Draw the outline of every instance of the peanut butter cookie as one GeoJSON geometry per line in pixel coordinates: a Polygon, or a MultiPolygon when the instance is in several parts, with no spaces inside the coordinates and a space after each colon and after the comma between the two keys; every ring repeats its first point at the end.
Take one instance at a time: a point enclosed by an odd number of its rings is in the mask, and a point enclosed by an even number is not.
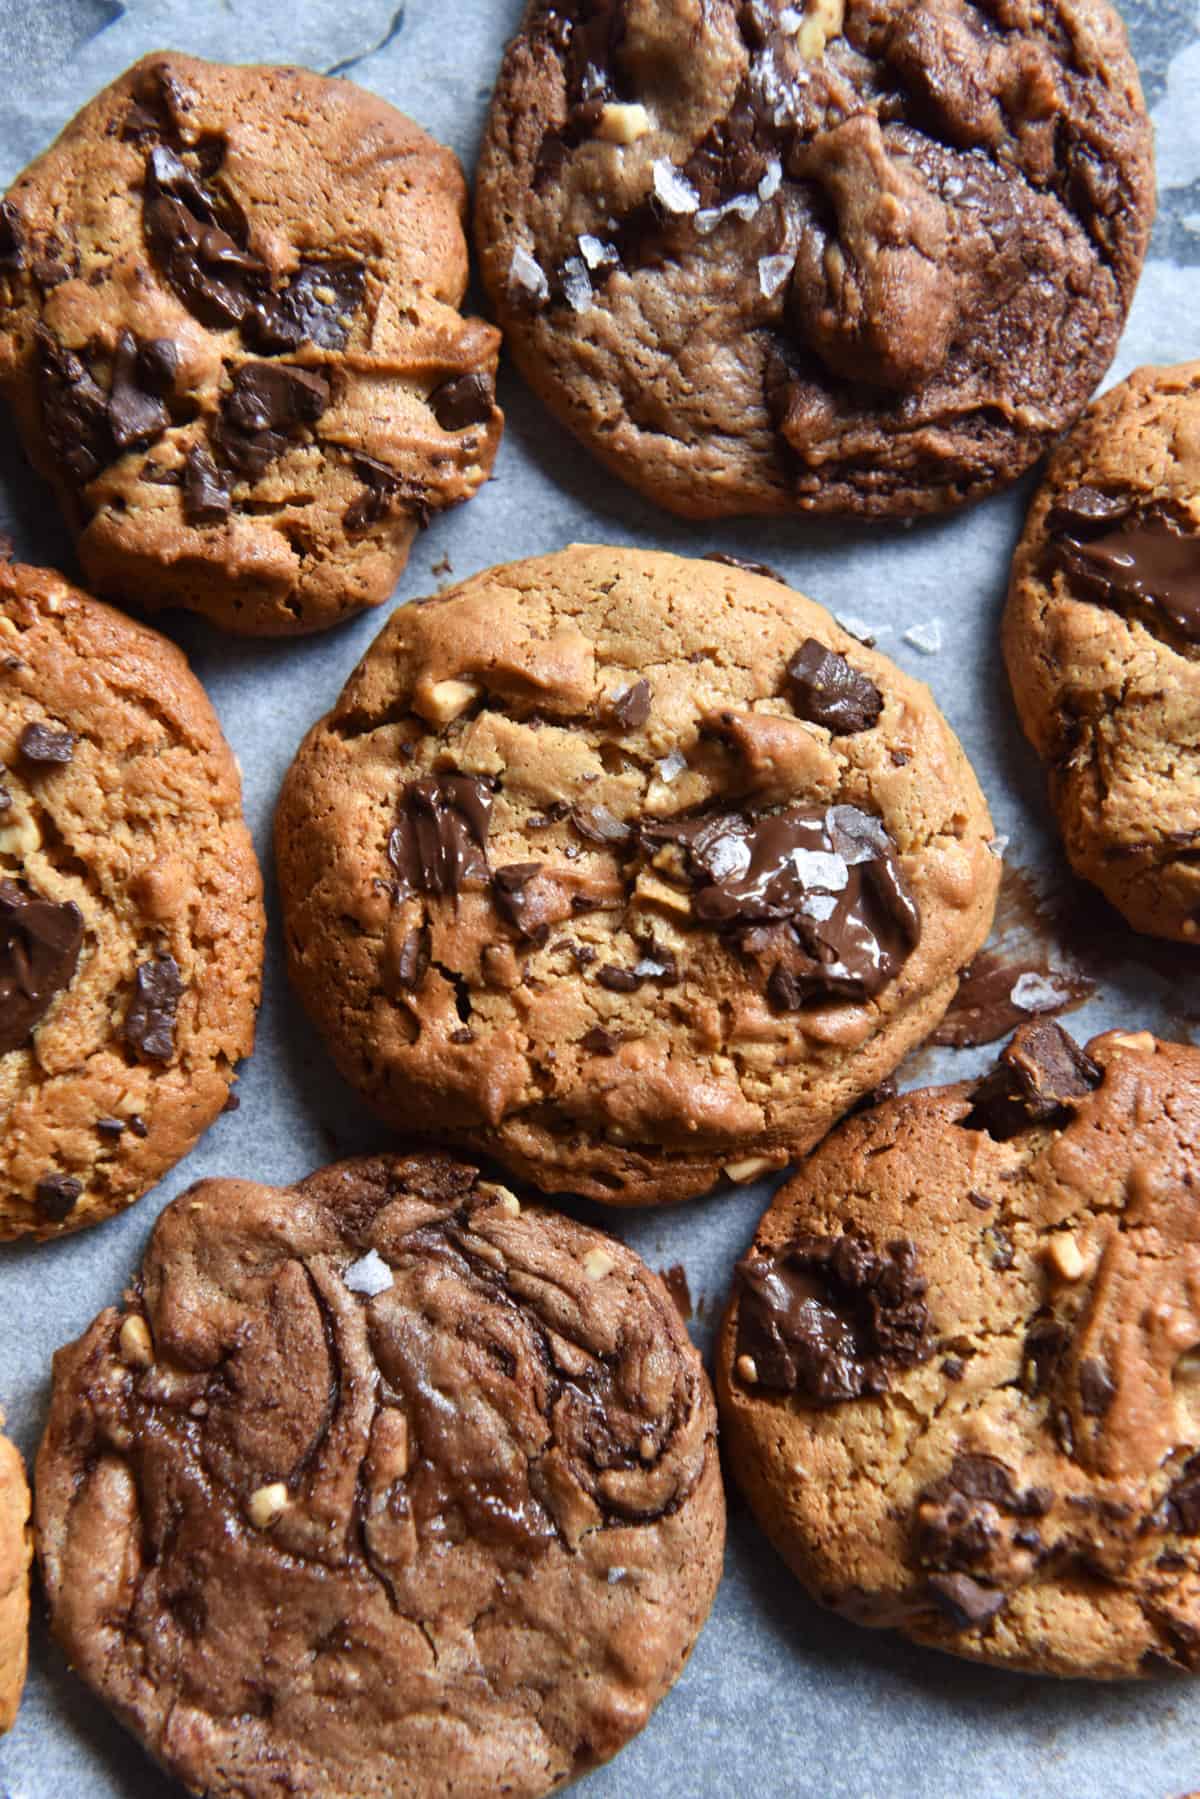
{"type": "MultiPolygon", "coordinates": [[[[21,1455],[8,1439],[0,1435],[0,1736],[8,1731],[15,1721],[25,1680],[28,1650],[29,1596],[29,1573],[32,1556],[32,1536],[29,1526],[30,1496],[21,1455]]],[[[0,1427],[5,1419],[0,1411],[0,1427]]]]}

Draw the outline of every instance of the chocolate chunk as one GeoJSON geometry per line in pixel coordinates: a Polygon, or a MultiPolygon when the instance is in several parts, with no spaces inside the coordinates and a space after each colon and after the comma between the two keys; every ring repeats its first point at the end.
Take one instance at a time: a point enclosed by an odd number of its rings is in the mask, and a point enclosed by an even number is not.
{"type": "Polygon", "coordinates": [[[963,1631],[985,1625],[1006,1607],[1008,1595],[1001,1590],[985,1587],[967,1575],[960,1573],[944,1574],[934,1573],[927,1578],[927,1591],[955,1630],[963,1631]]]}
{"type": "Polygon", "coordinates": [[[984,1131],[1002,1142],[1034,1126],[1062,1126],[1069,1122],[1076,1104],[1101,1084],[1103,1072],[1056,1022],[1043,1020],[1020,1027],[1001,1055],[996,1069],[979,1083],[974,1092],[971,1110],[961,1122],[963,1128],[984,1131]]]}
{"type": "Polygon", "coordinates": [[[24,233],[21,218],[16,208],[9,200],[0,201],[0,274],[17,271],[24,265],[24,233]]]}
{"type": "Polygon", "coordinates": [[[109,397],[97,383],[80,357],[65,348],[54,334],[39,324],[36,331],[38,382],[43,427],[53,460],[82,487],[113,460],[115,452],[109,421],[109,397]]]}
{"type": "Polygon", "coordinates": [[[648,680],[642,679],[627,688],[608,705],[607,718],[624,730],[639,728],[646,723],[651,711],[652,689],[648,680]]]}
{"type": "Polygon", "coordinates": [[[1045,1390],[1053,1379],[1069,1340],[1069,1332],[1056,1318],[1047,1315],[1034,1318],[1026,1334],[1024,1349],[1024,1383],[1028,1391],[1035,1395],[1045,1390]]]}
{"type": "Polygon", "coordinates": [[[634,832],[631,827],[619,820],[605,807],[598,805],[593,807],[577,806],[571,810],[571,823],[574,830],[587,842],[608,847],[626,846],[632,841],[634,832]]]}
{"type": "Polygon", "coordinates": [[[400,798],[399,821],[389,837],[388,855],[399,877],[398,891],[401,898],[416,894],[457,895],[467,886],[485,886],[491,877],[486,852],[493,798],[492,790],[478,777],[448,774],[414,779],[405,786],[400,798]]]}
{"type": "Polygon", "coordinates": [[[998,1271],[1006,1271],[1012,1267],[1014,1262],[1014,1245],[1010,1235],[1002,1226],[996,1225],[987,1227],[982,1234],[984,1242],[988,1247],[988,1257],[991,1267],[998,1271]]]}
{"type": "Polygon", "coordinates": [[[75,735],[66,730],[59,730],[38,721],[25,727],[19,740],[20,753],[29,762],[41,765],[66,765],[72,761],[76,742],[75,735]]]}
{"type": "Polygon", "coordinates": [[[1169,1489],[1155,1517],[1160,1528],[1191,1536],[1200,1535],[1200,1454],[1191,1456],[1169,1489]]]}
{"type": "Polygon", "coordinates": [[[737,1354],[753,1360],[756,1384],[772,1390],[800,1393],[810,1403],[826,1405],[880,1393],[888,1389],[891,1368],[910,1368],[929,1359],[935,1349],[926,1297],[927,1282],[918,1274],[916,1248],[908,1241],[891,1242],[882,1255],[863,1239],[846,1234],[837,1239],[804,1234],[770,1255],[753,1251],[737,1265],[739,1300],[737,1354]]]}
{"type": "Polygon", "coordinates": [[[222,523],[228,518],[232,504],[230,492],[209,451],[201,445],[195,445],[189,450],[185,460],[182,484],[183,509],[186,521],[194,526],[222,523]]]}
{"type": "Polygon", "coordinates": [[[439,425],[447,432],[456,432],[473,425],[489,422],[495,404],[494,385],[490,376],[481,372],[474,372],[453,378],[441,384],[429,395],[429,404],[439,425]]]}
{"type": "Polygon", "coordinates": [[[875,725],[883,709],[883,697],[876,685],[839,654],[828,649],[817,640],[809,637],[788,661],[786,672],[790,701],[798,717],[828,729],[835,735],[859,734],[875,725]]]}
{"type": "Polygon", "coordinates": [[[102,1136],[114,1139],[120,1138],[126,1130],[126,1123],[117,1117],[105,1116],[95,1120],[95,1130],[102,1136]]]}
{"type": "Polygon", "coordinates": [[[72,270],[67,264],[55,259],[39,258],[32,265],[31,271],[35,279],[44,292],[49,292],[71,278],[72,270]]]}
{"type": "Polygon", "coordinates": [[[307,341],[328,350],[343,350],[348,338],[352,315],[361,307],[365,289],[365,270],[359,262],[344,261],[325,263],[303,263],[284,289],[263,296],[243,315],[242,336],[260,355],[292,351],[307,341]]]}
{"type": "Polygon", "coordinates": [[[48,1223],[62,1223],[72,1212],[83,1190],[82,1182],[74,1177],[58,1174],[46,1174],[35,1185],[35,1205],[39,1220],[48,1223]]]}
{"type": "Polygon", "coordinates": [[[0,815],[11,809],[12,803],[11,795],[7,787],[0,785],[0,815]]]}
{"type": "Polygon", "coordinates": [[[643,820],[639,830],[644,844],[672,842],[682,848],[693,888],[691,907],[697,919],[725,932],[741,952],[764,969],[768,998],[781,1010],[795,1010],[816,999],[871,997],[895,976],[920,937],[920,914],[898,866],[895,846],[880,820],[851,805],[825,809],[793,807],[772,814],[711,811],[672,820],[643,820]]]}
{"type": "Polygon", "coordinates": [[[726,566],[775,581],[783,585],[788,585],[786,579],[774,568],[764,563],[745,559],[729,553],[718,551],[705,553],[703,560],[726,566]]]}
{"type": "Polygon", "coordinates": [[[418,991],[422,985],[429,965],[431,953],[429,934],[425,928],[418,928],[408,932],[402,942],[395,962],[395,978],[398,986],[405,991],[418,991]]]}
{"type": "Polygon", "coordinates": [[[631,993],[637,991],[641,984],[641,979],[634,971],[612,964],[605,964],[598,969],[596,977],[599,984],[608,990],[619,993],[631,993]]]}
{"type": "Polygon", "coordinates": [[[667,1288],[676,1307],[685,1323],[693,1317],[693,1305],[686,1271],[681,1264],[676,1263],[665,1269],[660,1271],[660,1277],[667,1288]]]}
{"type": "Polygon", "coordinates": [[[992,1209],[994,1202],[990,1199],[974,1190],[969,1190],[967,1194],[968,1202],[977,1209],[985,1212],[992,1209]]]}
{"type": "Polygon", "coordinates": [[[215,329],[228,328],[242,320],[270,278],[267,268],[219,224],[217,202],[172,150],[160,144],[147,157],[143,207],[144,229],[152,251],[177,295],[202,322],[215,329]]]}
{"type": "Polygon", "coordinates": [[[624,1040],[620,1034],[608,1030],[599,1026],[590,1029],[581,1040],[581,1047],[589,1053],[604,1056],[612,1056],[624,1040]]]}
{"type": "Polygon", "coordinates": [[[1106,495],[1088,486],[1075,491],[1050,510],[1047,520],[1050,537],[1046,553],[1047,570],[1064,572],[1074,593],[1103,605],[1118,606],[1139,602],[1156,608],[1190,642],[1200,642],[1200,536],[1155,507],[1140,508],[1131,495],[1106,495]]]}
{"type": "Polygon", "coordinates": [[[240,1110],[241,1101],[239,1096],[231,1090],[227,1095],[222,1108],[222,1114],[229,1114],[234,1113],[240,1110]]]}
{"type": "Polygon", "coordinates": [[[539,938],[544,942],[549,927],[544,924],[530,928],[526,916],[525,887],[540,872],[543,865],[537,862],[499,866],[493,874],[493,898],[498,911],[521,935],[539,938]]]}
{"type": "Polygon", "coordinates": [[[232,389],[223,402],[215,437],[222,456],[239,473],[254,480],[285,452],[298,433],[317,421],[330,401],[329,382],[319,374],[278,362],[253,362],[240,365],[233,373],[232,389]]]}
{"type": "Polygon", "coordinates": [[[1099,1359],[1087,1358],[1080,1362],[1078,1375],[1081,1405],[1085,1414],[1100,1417],[1107,1413],[1116,1394],[1116,1386],[1106,1366],[1099,1359]]]}
{"type": "Polygon", "coordinates": [[[175,357],[175,346],[168,340],[155,340],[150,358],[145,359],[133,334],[126,330],[120,334],[113,361],[108,410],[108,421],[115,449],[123,451],[135,445],[147,445],[164,432],[170,422],[167,408],[159,395],[165,371],[165,348],[175,357]]]}
{"type": "Polygon", "coordinates": [[[73,902],[58,903],[45,899],[29,886],[6,879],[0,880],[0,1055],[24,1046],[58,993],[67,989],[75,975],[84,934],[82,913],[73,902]]]}
{"type": "Polygon", "coordinates": [[[178,965],[170,954],[160,954],[137,968],[135,980],[135,992],[126,1014],[123,1033],[126,1041],[148,1059],[168,1063],[175,1054],[174,1036],[178,1003],[183,991],[183,983],[178,965]]]}
{"type": "Polygon", "coordinates": [[[957,1383],[962,1380],[966,1366],[960,1357],[952,1356],[945,1359],[941,1364],[941,1370],[950,1381],[957,1383]]]}
{"type": "Polygon", "coordinates": [[[427,491],[418,483],[407,478],[398,470],[359,453],[352,457],[354,470],[364,485],[364,492],[351,502],[343,516],[344,528],[353,535],[386,516],[395,497],[401,497],[409,509],[415,513],[422,529],[428,522],[430,509],[427,491]]]}
{"type": "Polygon", "coordinates": [[[140,1139],[145,1139],[148,1135],[148,1127],[143,1117],[136,1113],[131,1115],[128,1122],[130,1131],[140,1139]]]}

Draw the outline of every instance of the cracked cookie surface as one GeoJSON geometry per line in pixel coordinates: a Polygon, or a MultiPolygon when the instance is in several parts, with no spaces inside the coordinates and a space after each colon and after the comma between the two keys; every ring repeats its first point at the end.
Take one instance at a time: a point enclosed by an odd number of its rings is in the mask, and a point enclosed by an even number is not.
{"type": "Polygon", "coordinates": [[[1080,1050],[1057,1024],[1025,1025],[983,1081],[902,1095],[848,1121],[820,1147],[766,1213],[736,1280],[717,1355],[718,1396],[730,1461],[760,1523],[815,1598],[863,1624],[898,1628],[921,1642],[968,1657],[1058,1675],[1115,1678],[1200,1668],[1200,1051],[1139,1034],[1107,1033],[1080,1050]]]}
{"type": "Polygon", "coordinates": [[[204,1181],[163,1211],[123,1312],[107,1309],[78,1342],[57,1354],[50,1417],[37,1464],[36,1536],[54,1631],[75,1667],[169,1770],[195,1790],[250,1799],[279,1791],[336,1796],[374,1791],[454,1799],[496,1790],[532,1798],[613,1754],[637,1731],[680,1672],[710,1606],[720,1573],[725,1522],[711,1389],[666,1287],[623,1245],[555,1213],[529,1209],[464,1165],[434,1154],[344,1162],[285,1190],[234,1181],[204,1181]]]}
{"type": "MultiPolygon", "coordinates": [[[[28,1648],[30,1564],[32,1559],[32,1533],[29,1525],[30,1495],[22,1458],[12,1443],[0,1434],[0,1736],[9,1731],[15,1721],[25,1680],[28,1648]]],[[[0,1427],[5,1421],[0,1411],[0,1427]]]]}
{"type": "Polygon", "coordinates": [[[533,0],[499,73],[476,186],[476,232],[485,284],[520,369],[548,406],[616,473],[671,510],[692,516],[806,511],[909,517],[959,504],[1016,478],[1081,411],[1111,359],[1146,252],[1154,206],[1151,132],[1122,24],[1107,0],[635,0],[533,0]]]}
{"type": "Polygon", "coordinates": [[[809,1146],[934,1028],[990,924],[999,875],[986,805],[960,748],[925,687],[839,629],[827,613],[781,583],[738,569],[651,552],[582,547],[484,572],[447,594],[398,609],[328,714],[308,735],[285,781],[275,829],[290,974],[343,1072],[393,1126],[471,1143],[543,1188],[636,1205],[688,1198],[722,1178],[749,1179],[809,1146]]]}
{"type": "Polygon", "coordinates": [[[204,692],[174,644],[43,570],[0,563],[0,1238],[55,1235],[100,1221],[138,1198],[188,1151],[225,1105],[236,1064],[253,1048],[265,929],[258,865],[243,817],[238,769],[204,692]]]}
{"type": "Polygon", "coordinates": [[[455,157],[389,105],[349,83],[294,68],[232,67],[162,52],[145,58],[86,106],[57,142],[19,177],[0,207],[0,380],[32,461],[56,488],[90,583],[124,603],[189,607],[240,633],[278,635],[317,630],[388,598],[418,530],[431,513],[468,499],[489,476],[503,424],[493,396],[499,333],[459,312],[468,275],[464,181],[455,157]]]}
{"type": "Polygon", "coordinates": [[[1051,460],[1014,561],[1003,630],[1004,652],[1022,726],[1047,768],[1050,797],[1073,869],[1098,887],[1135,929],[1182,942],[1200,941],[1200,362],[1169,368],[1143,368],[1098,400],[1051,460]]]}

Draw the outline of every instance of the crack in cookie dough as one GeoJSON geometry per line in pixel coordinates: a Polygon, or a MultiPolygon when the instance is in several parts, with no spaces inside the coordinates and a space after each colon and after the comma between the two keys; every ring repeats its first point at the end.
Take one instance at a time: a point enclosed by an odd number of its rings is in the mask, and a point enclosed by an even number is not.
{"type": "Polygon", "coordinates": [[[500,334],[458,311],[466,287],[465,186],[455,158],[389,106],[350,85],[296,69],[231,69],[172,54],[146,57],[91,103],[9,192],[0,229],[0,379],[32,459],[56,486],[89,578],[102,591],[149,606],[188,605],[241,633],[284,634],[321,628],[390,594],[417,531],[434,512],[468,499],[489,476],[503,426],[493,391],[500,334]]]}
{"type": "Polygon", "coordinates": [[[879,1082],[936,1021],[989,923],[999,877],[986,810],[963,756],[924,688],[844,634],[813,604],[767,578],[652,553],[582,548],[497,570],[395,614],[328,717],[311,731],[286,781],[276,822],[290,972],[343,1070],[391,1123],[485,1146],[545,1190],[575,1189],[621,1204],[688,1197],[732,1170],[777,1167],[879,1082]]]}
{"type": "Polygon", "coordinates": [[[1050,797],[1073,869],[1098,887],[1134,928],[1185,943],[1200,940],[1200,815],[1194,800],[1200,776],[1200,482],[1200,365],[1186,363],[1173,369],[1143,369],[1101,398],[1053,457],[1014,560],[1003,629],[1004,653],[1022,726],[1047,767],[1050,797]]]}
{"type": "Polygon", "coordinates": [[[274,1793],[280,1765],[297,1793],[467,1795],[498,1788],[530,1798],[617,1752],[677,1677],[710,1606],[720,1572],[724,1519],[711,1390],[668,1292],[628,1249],[561,1216],[529,1209],[468,1166],[432,1155],[342,1163],[284,1191],[231,1181],[201,1182],[164,1211],[123,1312],[110,1309],[56,1359],[52,1410],[38,1465],[38,1542],[55,1631],[78,1670],[177,1778],[214,1795],[274,1793]]]}
{"type": "Polygon", "coordinates": [[[1111,358],[1140,271],[1154,209],[1151,132],[1118,13],[1102,0],[1067,7],[1052,0],[846,0],[844,4],[675,0],[532,0],[499,74],[477,181],[476,223],[484,280],[524,375],[564,422],[615,471],[669,508],[691,516],[809,510],[908,516],[957,504],[1016,478],[1082,409],[1111,358]]]}
{"type": "Polygon", "coordinates": [[[136,1199],[191,1147],[224,1106],[237,1062],[252,1050],[264,934],[260,876],[244,821],[236,766],[205,696],[173,645],[46,572],[0,564],[0,755],[4,801],[0,809],[0,994],[5,1010],[0,1046],[0,1236],[51,1235],[98,1221],[136,1199]]]}
{"type": "Polygon", "coordinates": [[[1200,1602],[1200,1386],[1200,1170],[1200,1051],[1113,1032],[1079,1050],[1056,1024],[1024,1026],[992,1077],[901,1097],[846,1122],[766,1213],[731,1300],[718,1353],[718,1390],[734,1465],[760,1522],[813,1594],[861,1623],[891,1627],[955,1653],[1048,1673],[1114,1678],[1198,1666],[1200,1602]],[[902,1324],[889,1359],[879,1353],[890,1319],[902,1324]]]}

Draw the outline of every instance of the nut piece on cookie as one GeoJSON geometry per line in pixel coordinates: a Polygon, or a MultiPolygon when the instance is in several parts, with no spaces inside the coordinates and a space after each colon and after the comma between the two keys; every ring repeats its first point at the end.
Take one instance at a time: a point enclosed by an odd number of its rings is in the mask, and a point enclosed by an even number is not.
{"type": "MultiPolygon", "coordinates": [[[[28,1647],[30,1567],[32,1558],[32,1534],[29,1524],[31,1497],[21,1456],[8,1439],[0,1435],[0,1736],[12,1728],[16,1718],[26,1674],[28,1647]]],[[[0,1427],[4,1422],[4,1414],[0,1410],[0,1427]]]]}
{"type": "Polygon", "coordinates": [[[1016,479],[1080,414],[1112,358],[1146,253],[1155,204],[1151,129],[1120,15],[1108,0],[982,5],[960,0],[666,0],[532,1],[499,69],[476,182],[475,228],[484,282],[519,368],[545,403],[614,472],[668,509],[689,517],[806,512],[909,517],[954,507],[1016,479]]]}
{"type": "Polygon", "coordinates": [[[1047,768],[1050,798],[1073,869],[1101,891],[1135,929],[1185,944],[1200,943],[1200,361],[1169,368],[1144,367],[1098,400],[1052,458],[1015,557],[1003,627],[1004,650],[1021,724],[1047,768]]]}
{"type": "Polygon", "coordinates": [[[778,1168],[814,1142],[937,1025],[991,921],[999,874],[986,806],[960,748],[925,688],[841,630],[825,612],[781,583],[744,570],[650,552],[578,547],[491,571],[394,614],[328,716],[309,732],[283,786],[275,833],[291,976],[343,1072],[392,1126],[473,1145],[546,1191],[576,1191],[617,1205],[671,1202],[778,1168]]]}
{"type": "Polygon", "coordinates": [[[238,769],[204,691],[174,644],[46,571],[0,562],[0,1238],[56,1236],[102,1220],[136,1200],[181,1158],[226,1105],[237,1062],[252,1051],[265,934],[261,879],[243,814],[238,769]]]}
{"type": "Polygon", "coordinates": [[[55,1359],[51,1409],[37,1464],[36,1531],[52,1629],[76,1671],[176,1778],[215,1799],[276,1799],[282,1767],[294,1792],[355,1799],[367,1792],[460,1799],[501,1791],[534,1799],[614,1754],[641,1729],[681,1671],[710,1608],[721,1573],[725,1519],[712,1390],[669,1290],[629,1248],[562,1215],[525,1204],[449,1156],[433,1153],[346,1161],[281,1191],[242,1180],[208,1180],[163,1210],[135,1285],[156,1360],[132,1367],[123,1347],[129,1319],[112,1307],[55,1359]]]}
{"type": "Polygon", "coordinates": [[[0,380],[32,461],[54,484],[91,585],[125,604],[190,607],[240,634],[287,635],[321,629],[388,597],[428,516],[471,497],[490,474],[504,422],[493,395],[500,333],[459,311],[467,282],[466,187],[456,158],[393,108],[350,83],[290,67],[228,67],[168,52],[147,56],[91,102],[0,201],[0,380]]]}
{"type": "Polygon", "coordinates": [[[827,1138],[774,1200],[736,1277],[717,1352],[717,1385],[729,1462],[762,1526],[814,1597],[862,1624],[897,1628],[921,1642],[980,1660],[1042,1673],[1117,1679],[1171,1669],[1200,1673],[1200,1050],[1114,1031],[1080,1048],[1055,1022],[1024,1025],[981,1081],[905,1094],[858,1114],[827,1138]]]}

